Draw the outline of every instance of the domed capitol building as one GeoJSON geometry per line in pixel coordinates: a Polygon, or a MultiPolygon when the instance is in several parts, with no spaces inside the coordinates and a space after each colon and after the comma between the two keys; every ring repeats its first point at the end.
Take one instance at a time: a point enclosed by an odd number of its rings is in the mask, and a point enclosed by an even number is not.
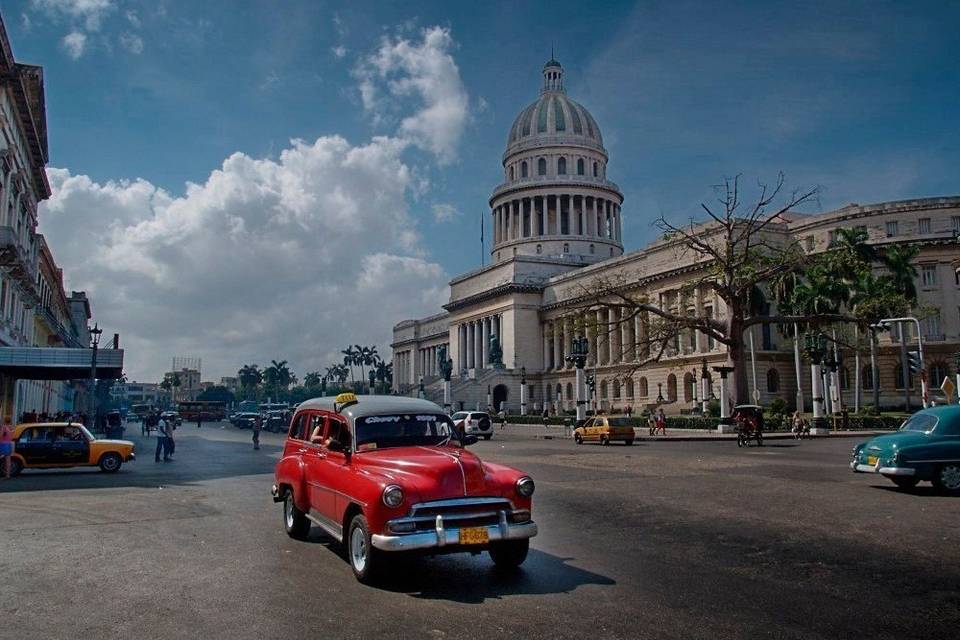
{"type": "MultiPolygon", "coordinates": [[[[643,274],[632,286],[668,309],[684,303],[690,312],[723,318],[723,303],[707,288],[688,290],[698,271],[692,259],[682,260],[676,243],[662,239],[625,254],[621,236],[624,196],[616,183],[608,179],[608,157],[599,125],[587,109],[565,93],[563,67],[553,58],[543,67],[543,84],[538,100],[521,110],[508,133],[503,159],[503,180],[489,198],[493,235],[490,264],[452,279],[449,300],[443,312],[416,320],[404,320],[393,328],[394,391],[442,402],[442,373],[438,358],[444,353],[452,360],[451,401],[454,409],[494,407],[520,413],[522,378],[526,383],[526,412],[575,409],[575,368],[567,361],[574,337],[586,327],[606,327],[606,334],[590,338],[587,371],[596,377],[595,404],[606,411],[662,405],[668,413],[684,412],[700,407],[701,370],[728,362],[724,347],[700,332],[689,331],[677,338],[659,361],[639,366],[647,357],[642,322],[623,322],[615,309],[599,306],[583,308],[583,295],[598,279],[614,279],[620,274],[643,274]]],[[[847,206],[817,215],[792,214],[767,227],[768,232],[794,238],[809,252],[825,250],[838,228],[865,228],[872,244],[917,243],[922,247],[917,262],[919,304],[940,310],[921,321],[927,368],[934,389],[954,368],[954,355],[960,352],[960,277],[956,236],[960,231],[960,196],[847,206]]],[[[799,367],[793,341],[767,326],[751,327],[756,362],[748,373],[748,383],[764,405],[777,396],[793,404],[799,390],[810,405],[810,367],[799,367]]],[[[903,403],[899,344],[889,332],[880,339],[881,406],[903,403]]],[[[854,378],[852,359],[839,370],[844,402],[852,406],[854,378]]],[[[868,366],[861,380],[865,404],[869,403],[872,389],[868,366]]],[[[719,380],[707,382],[713,394],[719,393],[719,380]]]]}

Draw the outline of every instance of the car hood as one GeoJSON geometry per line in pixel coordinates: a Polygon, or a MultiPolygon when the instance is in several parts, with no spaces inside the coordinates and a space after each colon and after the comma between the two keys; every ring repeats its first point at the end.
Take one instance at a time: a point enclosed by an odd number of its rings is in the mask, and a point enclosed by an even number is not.
{"type": "Polygon", "coordinates": [[[134,443],[130,441],[121,440],[115,439],[101,439],[97,439],[92,441],[94,444],[101,445],[119,447],[134,447],[134,443]]]}
{"type": "Polygon", "coordinates": [[[356,455],[366,471],[378,474],[399,485],[409,494],[417,493],[416,498],[419,502],[468,496],[491,495],[490,478],[481,460],[475,455],[464,449],[448,447],[404,447],[362,452],[356,455]]]}
{"type": "Polygon", "coordinates": [[[864,451],[890,451],[928,442],[930,436],[922,432],[910,431],[903,431],[894,433],[878,436],[868,441],[863,448],[864,451]]]}

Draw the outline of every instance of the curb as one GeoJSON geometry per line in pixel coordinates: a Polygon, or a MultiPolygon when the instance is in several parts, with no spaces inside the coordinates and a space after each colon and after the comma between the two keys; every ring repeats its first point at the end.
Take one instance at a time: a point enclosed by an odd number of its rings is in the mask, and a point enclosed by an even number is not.
{"type": "MultiPolygon", "coordinates": [[[[736,434],[715,435],[692,435],[670,436],[636,436],[634,442],[668,442],[675,441],[679,442],[702,441],[706,442],[715,441],[736,441],[736,434]]],[[[803,439],[813,439],[817,440],[839,438],[867,438],[894,432],[890,431],[844,431],[840,432],[833,432],[827,435],[807,435],[803,439]]],[[[561,434],[553,435],[535,434],[529,437],[538,440],[572,440],[572,436],[566,436],[561,434]]],[[[764,434],[764,440],[794,440],[794,435],[785,433],[764,434]]]]}

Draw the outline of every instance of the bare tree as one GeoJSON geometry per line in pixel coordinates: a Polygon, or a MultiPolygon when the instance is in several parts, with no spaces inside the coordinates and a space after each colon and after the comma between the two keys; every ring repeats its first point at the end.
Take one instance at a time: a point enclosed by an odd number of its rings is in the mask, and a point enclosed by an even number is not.
{"type": "Polygon", "coordinates": [[[698,331],[726,346],[730,366],[734,368],[732,386],[737,403],[749,402],[746,374],[744,332],[757,324],[820,324],[851,321],[856,319],[843,313],[772,314],[766,301],[770,286],[784,274],[802,272],[812,258],[779,226],[786,222],[785,214],[818,200],[819,187],[795,191],[784,197],[784,175],[780,172],[774,185],[758,184],[758,194],[752,204],[743,204],[739,176],[725,179],[723,184],[715,186],[716,202],[701,204],[706,218],[676,225],[662,216],[654,223],[664,234],[664,241],[676,251],[677,264],[693,264],[692,272],[680,287],[680,299],[665,305],[648,298],[644,273],[626,272],[599,276],[582,285],[574,301],[575,308],[590,309],[600,306],[617,311],[613,320],[594,322],[590,332],[601,339],[624,323],[633,323],[638,317],[645,331],[629,345],[620,345],[623,351],[637,349],[634,370],[669,355],[685,332],[698,331]],[[725,306],[722,317],[709,317],[688,312],[687,298],[697,289],[714,293],[725,306]]]}

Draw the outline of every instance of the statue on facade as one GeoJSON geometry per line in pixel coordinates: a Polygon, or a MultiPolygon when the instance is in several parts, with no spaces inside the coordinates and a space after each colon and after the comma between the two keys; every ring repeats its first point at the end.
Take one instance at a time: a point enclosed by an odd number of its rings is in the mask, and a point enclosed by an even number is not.
{"type": "Polygon", "coordinates": [[[453,368],[453,361],[447,357],[447,349],[445,345],[441,345],[438,349],[438,364],[439,370],[445,381],[450,381],[453,368]]]}
{"type": "Polygon", "coordinates": [[[500,369],[504,368],[503,359],[503,352],[497,335],[491,335],[489,341],[489,361],[492,367],[496,369],[500,369]]]}

